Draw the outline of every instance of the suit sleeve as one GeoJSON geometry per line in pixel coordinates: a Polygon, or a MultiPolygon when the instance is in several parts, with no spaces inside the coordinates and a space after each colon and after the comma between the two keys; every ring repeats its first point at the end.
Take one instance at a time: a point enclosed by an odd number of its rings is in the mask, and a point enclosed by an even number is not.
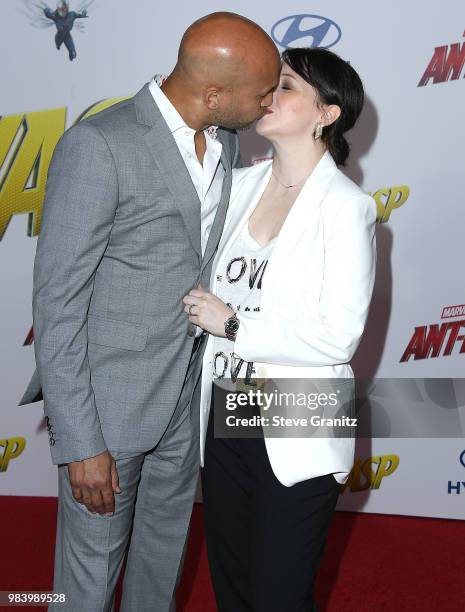
{"type": "Polygon", "coordinates": [[[234,350],[243,360],[290,366],[326,366],[346,363],[350,361],[360,341],[367,316],[373,288],[376,261],[375,232],[376,209],[370,196],[362,195],[343,203],[325,232],[325,258],[322,291],[320,297],[319,316],[283,316],[273,311],[245,312],[237,313],[240,323],[234,350]]]}
{"type": "Polygon", "coordinates": [[[106,450],[92,388],[87,347],[87,315],[93,289],[95,274],[108,243],[116,212],[118,197],[117,175],[114,161],[105,139],[91,124],[84,122],[68,130],[57,145],[49,170],[41,231],[38,241],[34,270],[33,313],[36,363],[42,387],[45,411],[53,434],[52,459],[55,464],[66,463],[94,456],[106,450]]]}

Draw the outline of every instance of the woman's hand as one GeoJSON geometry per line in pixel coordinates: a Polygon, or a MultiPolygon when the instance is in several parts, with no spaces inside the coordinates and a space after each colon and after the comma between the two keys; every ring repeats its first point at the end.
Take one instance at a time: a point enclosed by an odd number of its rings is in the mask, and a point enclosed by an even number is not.
{"type": "Polygon", "coordinates": [[[189,321],[215,336],[222,337],[226,337],[224,326],[226,320],[234,314],[234,310],[228,306],[219,298],[199,286],[199,287],[190,291],[183,299],[185,306],[184,310],[189,316],[189,321]]]}

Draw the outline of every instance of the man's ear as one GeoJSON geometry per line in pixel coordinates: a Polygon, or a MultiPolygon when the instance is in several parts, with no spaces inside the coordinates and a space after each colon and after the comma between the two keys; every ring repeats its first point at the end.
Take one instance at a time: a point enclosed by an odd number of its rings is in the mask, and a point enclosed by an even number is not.
{"type": "Polygon", "coordinates": [[[209,110],[214,111],[218,109],[219,105],[219,92],[217,88],[211,87],[206,90],[204,96],[205,104],[209,110]]]}
{"type": "Polygon", "coordinates": [[[335,104],[331,105],[324,105],[324,112],[322,118],[322,122],[324,127],[328,126],[335,122],[341,115],[341,109],[338,105],[335,104]]]}

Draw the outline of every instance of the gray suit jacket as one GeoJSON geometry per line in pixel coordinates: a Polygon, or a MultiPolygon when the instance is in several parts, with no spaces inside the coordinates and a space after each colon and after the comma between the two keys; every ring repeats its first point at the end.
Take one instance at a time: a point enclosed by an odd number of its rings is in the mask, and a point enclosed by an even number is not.
{"type": "Polygon", "coordinates": [[[107,449],[120,452],[145,452],[157,443],[173,414],[186,374],[195,331],[183,310],[182,297],[200,282],[208,288],[212,261],[222,231],[231,188],[231,169],[238,161],[238,135],[219,129],[218,135],[224,147],[221,159],[225,172],[222,195],[203,259],[200,234],[200,200],[174,140],[146,84],[135,97],[110,108],[70,128],[58,143],[49,170],[42,225],[34,267],[33,314],[37,371],[20,403],[32,402],[42,388],[53,463],[66,463],[95,455],[107,449]]]}

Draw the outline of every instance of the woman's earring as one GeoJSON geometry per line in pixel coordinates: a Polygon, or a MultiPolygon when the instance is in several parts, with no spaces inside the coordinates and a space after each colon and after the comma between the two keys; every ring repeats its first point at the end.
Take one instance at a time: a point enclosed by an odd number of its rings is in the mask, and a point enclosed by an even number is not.
{"type": "Polygon", "coordinates": [[[322,137],[323,127],[321,123],[317,123],[314,133],[314,140],[317,140],[322,137]]]}

